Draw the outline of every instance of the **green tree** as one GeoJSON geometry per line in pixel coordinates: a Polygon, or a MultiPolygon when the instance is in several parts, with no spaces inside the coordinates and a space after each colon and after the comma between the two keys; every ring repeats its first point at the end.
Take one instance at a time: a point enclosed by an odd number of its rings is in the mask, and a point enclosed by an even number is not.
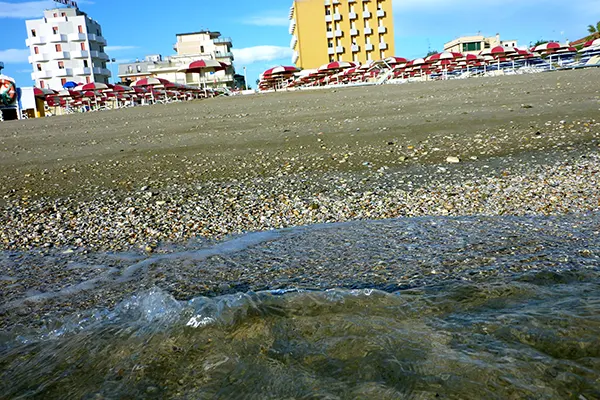
{"type": "Polygon", "coordinates": [[[438,53],[438,51],[436,50],[430,50],[426,55],[425,57],[427,57],[438,53]]]}
{"type": "Polygon", "coordinates": [[[595,26],[593,25],[589,25],[588,28],[588,32],[592,35],[596,35],[594,34],[600,33],[600,21],[598,21],[595,26]]]}

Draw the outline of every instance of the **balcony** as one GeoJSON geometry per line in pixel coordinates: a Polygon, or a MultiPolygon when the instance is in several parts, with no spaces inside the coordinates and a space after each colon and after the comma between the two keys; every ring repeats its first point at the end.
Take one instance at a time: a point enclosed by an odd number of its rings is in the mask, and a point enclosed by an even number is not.
{"type": "Polygon", "coordinates": [[[335,54],[335,48],[331,47],[329,47],[328,50],[328,55],[332,55],[335,54]]]}
{"type": "Polygon", "coordinates": [[[89,52],[90,56],[90,57],[95,58],[100,58],[100,52],[95,50],[93,50],[89,52]]]}
{"type": "Polygon", "coordinates": [[[369,43],[365,44],[365,50],[368,51],[372,51],[374,48],[373,44],[369,43]]]}
{"type": "Polygon", "coordinates": [[[336,38],[337,36],[338,38],[343,36],[343,31],[339,30],[336,30],[334,33],[336,38]]]}
{"type": "Polygon", "coordinates": [[[32,80],[41,79],[47,79],[52,78],[52,73],[51,75],[50,71],[44,70],[40,71],[36,71],[31,74],[32,80]]]}
{"type": "Polygon", "coordinates": [[[292,36],[291,40],[290,41],[290,48],[294,49],[298,40],[296,36],[292,36]]]}
{"type": "Polygon", "coordinates": [[[380,9],[378,9],[377,12],[377,16],[380,17],[385,17],[386,14],[384,10],[380,9]]]}
{"type": "Polygon", "coordinates": [[[335,48],[335,52],[338,53],[344,53],[344,47],[342,46],[336,46],[335,48]]]}
{"type": "Polygon", "coordinates": [[[215,58],[224,58],[233,59],[234,57],[233,53],[231,52],[215,52],[215,58]]]}
{"type": "Polygon", "coordinates": [[[50,60],[50,58],[48,54],[43,54],[39,53],[41,54],[34,54],[30,56],[28,60],[30,62],[28,63],[39,62],[46,62],[50,60]]]}
{"type": "Polygon", "coordinates": [[[357,14],[354,12],[350,12],[349,15],[349,19],[352,20],[353,20],[357,18],[357,14]]]}
{"type": "Polygon", "coordinates": [[[371,18],[371,13],[368,11],[364,11],[362,14],[363,18],[366,19],[371,18]]]}
{"type": "Polygon", "coordinates": [[[334,36],[334,32],[332,31],[328,31],[326,32],[326,36],[328,39],[332,39],[334,36]]]}
{"type": "Polygon", "coordinates": [[[387,32],[387,28],[384,26],[379,26],[378,29],[378,33],[381,33],[382,34],[387,32]]]}
{"type": "Polygon", "coordinates": [[[46,44],[47,42],[46,38],[43,36],[37,36],[35,37],[31,37],[27,39],[26,40],[26,46],[29,47],[33,46],[34,45],[39,45],[46,44]]]}
{"type": "Polygon", "coordinates": [[[357,1],[355,0],[348,0],[348,3],[354,3],[357,1]]]}
{"type": "Polygon", "coordinates": [[[56,52],[50,53],[50,59],[57,60],[61,60],[70,59],[70,52],[58,51],[56,52]]]}
{"type": "Polygon", "coordinates": [[[104,52],[99,52],[98,58],[105,61],[107,61],[111,58],[104,52]]]}
{"type": "Polygon", "coordinates": [[[68,21],[66,16],[56,16],[58,17],[45,18],[45,20],[48,24],[55,23],[67,22],[68,21]]]}
{"type": "Polygon", "coordinates": [[[331,4],[331,0],[324,0],[324,5],[326,6],[330,6],[331,4]]]}
{"type": "Polygon", "coordinates": [[[290,21],[289,28],[289,34],[292,35],[293,35],[296,26],[296,22],[295,19],[293,19],[290,21]]]}
{"type": "Polygon", "coordinates": [[[232,40],[231,37],[221,37],[219,38],[213,39],[213,43],[216,44],[232,44],[232,40]]]}
{"type": "Polygon", "coordinates": [[[89,52],[84,50],[79,50],[77,51],[72,51],[71,54],[72,58],[77,59],[87,59],[89,56],[89,52]]]}
{"type": "Polygon", "coordinates": [[[88,34],[87,37],[88,35],[88,40],[93,42],[97,41],[97,35],[93,34],[88,34]]]}
{"type": "Polygon", "coordinates": [[[58,77],[62,77],[73,76],[73,70],[70,68],[64,68],[60,69],[61,68],[54,70],[54,76],[58,77]]]}
{"type": "Polygon", "coordinates": [[[357,29],[353,28],[351,29],[350,30],[350,36],[357,36],[359,33],[357,29]]]}
{"type": "Polygon", "coordinates": [[[360,50],[360,46],[355,44],[354,43],[351,47],[351,51],[354,52],[359,52],[360,50]]]}
{"type": "Polygon", "coordinates": [[[372,29],[370,27],[366,27],[364,30],[364,34],[367,35],[368,35],[372,34],[372,29]]]}
{"type": "Polygon", "coordinates": [[[331,15],[325,15],[325,22],[332,22],[333,20],[333,16],[331,15]]]}
{"type": "Polygon", "coordinates": [[[295,64],[299,58],[299,54],[298,52],[294,52],[293,56],[292,57],[292,64],[295,64]]]}
{"type": "Polygon", "coordinates": [[[340,0],[332,0],[332,4],[336,5],[334,4],[340,4],[340,0]]]}
{"type": "Polygon", "coordinates": [[[67,35],[70,42],[79,42],[86,41],[87,39],[87,34],[83,33],[71,33],[67,35]]]}
{"type": "Polygon", "coordinates": [[[67,35],[63,34],[53,34],[48,37],[48,41],[52,43],[67,42],[67,35]]]}
{"type": "Polygon", "coordinates": [[[86,75],[91,75],[92,70],[90,69],[92,68],[85,67],[83,68],[73,68],[73,75],[81,76],[86,75]]]}
{"type": "Polygon", "coordinates": [[[94,67],[91,71],[95,74],[93,75],[100,75],[111,76],[111,74],[109,70],[105,68],[98,67],[94,67]]]}
{"type": "Polygon", "coordinates": [[[382,43],[384,42],[378,44],[380,45],[378,46],[379,50],[386,50],[388,46],[387,47],[387,43],[382,43]]]}
{"type": "Polygon", "coordinates": [[[341,14],[337,13],[336,13],[334,14],[333,15],[333,20],[336,21],[341,21],[342,19],[342,18],[341,14]]]}

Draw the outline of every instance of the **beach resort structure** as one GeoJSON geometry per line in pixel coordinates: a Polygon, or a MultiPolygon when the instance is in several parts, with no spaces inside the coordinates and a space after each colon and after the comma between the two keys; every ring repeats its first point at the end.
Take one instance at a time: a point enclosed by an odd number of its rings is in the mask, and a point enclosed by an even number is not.
{"type": "Polygon", "coordinates": [[[31,77],[36,87],[61,90],[66,82],[71,81],[79,83],[87,83],[91,82],[108,83],[111,73],[106,64],[109,58],[104,49],[107,43],[102,34],[102,29],[99,23],[75,7],[46,9],[43,19],[27,20],[26,24],[28,37],[25,42],[30,51],[29,62],[34,67],[31,77]]]}
{"type": "Polygon", "coordinates": [[[292,36],[290,45],[293,50],[292,62],[298,67],[304,69],[316,68],[323,64],[335,61],[351,61],[363,64],[367,62],[386,58],[395,54],[394,41],[394,32],[392,10],[392,0],[294,0],[289,16],[290,21],[289,32],[292,36]]]}
{"type": "Polygon", "coordinates": [[[235,84],[235,71],[233,65],[234,57],[231,50],[232,46],[232,39],[228,37],[222,37],[219,32],[205,30],[197,32],[176,34],[177,40],[173,47],[177,54],[163,58],[161,55],[154,55],[146,56],[144,60],[140,60],[130,63],[118,64],[118,75],[122,82],[131,82],[144,78],[154,77],[166,79],[172,82],[195,86],[204,86],[216,88],[221,87],[233,88],[235,84]],[[214,60],[226,64],[226,68],[217,71],[208,68],[204,71],[189,73],[182,71],[183,67],[197,60],[214,60]]]}
{"type": "Polygon", "coordinates": [[[468,36],[460,37],[444,44],[444,51],[467,54],[478,54],[482,51],[497,46],[502,46],[508,48],[512,48],[517,47],[517,40],[500,40],[500,35],[498,34],[489,38],[479,34],[474,36],[468,36]]]}

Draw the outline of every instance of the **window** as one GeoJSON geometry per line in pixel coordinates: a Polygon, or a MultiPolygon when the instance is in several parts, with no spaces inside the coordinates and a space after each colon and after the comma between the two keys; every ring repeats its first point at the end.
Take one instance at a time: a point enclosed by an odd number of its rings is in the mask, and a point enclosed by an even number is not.
{"type": "Polygon", "coordinates": [[[325,13],[325,15],[331,15],[331,10],[328,8],[326,8],[325,13]]]}
{"type": "Polygon", "coordinates": [[[66,84],[66,78],[61,78],[61,86],[66,84]]]}
{"type": "Polygon", "coordinates": [[[91,78],[88,76],[86,76],[86,83],[91,83],[91,78]]]}
{"type": "Polygon", "coordinates": [[[134,72],[133,71],[133,68],[130,64],[127,68],[127,72],[130,73],[134,72]]]}
{"type": "Polygon", "coordinates": [[[40,87],[43,88],[45,87],[45,82],[44,81],[40,81],[40,87]]]}
{"type": "Polygon", "coordinates": [[[472,51],[477,51],[481,50],[481,43],[479,42],[473,42],[471,43],[463,43],[462,47],[463,51],[462,49],[463,52],[472,51]]]}
{"type": "Polygon", "coordinates": [[[201,45],[200,48],[200,52],[203,53],[205,52],[204,46],[201,45]]]}
{"type": "Polygon", "coordinates": [[[80,25],[78,27],[78,33],[81,33],[79,34],[83,33],[83,27],[84,26],[80,25]]]}
{"type": "Polygon", "coordinates": [[[36,37],[37,33],[36,35],[36,30],[34,29],[32,29],[31,32],[32,37],[36,37]]]}
{"type": "Polygon", "coordinates": [[[84,68],[87,68],[88,66],[88,61],[87,60],[83,60],[84,68]]]}
{"type": "Polygon", "coordinates": [[[141,67],[142,66],[138,65],[136,67],[137,72],[141,72],[141,67]]]}
{"type": "Polygon", "coordinates": [[[58,61],[58,67],[59,69],[63,69],[65,68],[64,66],[64,62],[62,61],[58,61]]]}
{"type": "Polygon", "coordinates": [[[58,32],[58,28],[59,27],[56,26],[52,27],[53,34],[58,34],[59,30],[58,32]]]}
{"type": "Polygon", "coordinates": [[[101,34],[100,29],[97,29],[97,35],[100,36],[101,36],[101,34]]]}
{"type": "Polygon", "coordinates": [[[34,54],[39,54],[39,49],[36,45],[34,48],[34,54]]]}
{"type": "Polygon", "coordinates": [[[40,65],[39,62],[36,66],[38,71],[42,71],[41,63],[40,65]]]}
{"type": "Polygon", "coordinates": [[[55,51],[59,52],[63,50],[62,49],[61,44],[56,44],[55,47],[55,51]]]}
{"type": "Polygon", "coordinates": [[[53,13],[53,17],[56,18],[58,17],[58,13],[53,13]]]}
{"type": "Polygon", "coordinates": [[[87,50],[86,49],[85,42],[81,42],[80,45],[80,49],[83,51],[87,50]]]}
{"type": "Polygon", "coordinates": [[[61,16],[64,17],[66,17],[66,13],[65,12],[61,12],[61,16]]]}

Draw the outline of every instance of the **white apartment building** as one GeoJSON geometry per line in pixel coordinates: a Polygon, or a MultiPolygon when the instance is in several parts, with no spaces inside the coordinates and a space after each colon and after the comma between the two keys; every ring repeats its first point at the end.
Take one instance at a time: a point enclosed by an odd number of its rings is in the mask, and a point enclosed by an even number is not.
{"type": "Polygon", "coordinates": [[[29,63],[33,65],[32,79],[37,87],[61,90],[65,82],[88,83],[92,82],[109,83],[110,70],[105,66],[110,57],[103,51],[107,41],[103,38],[100,24],[85,13],[74,7],[45,10],[43,19],[27,20],[26,24],[28,37],[26,43],[30,50],[29,63]]]}
{"type": "Polygon", "coordinates": [[[138,61],[131,63],[119,64],[118,75],[122,81],[134,81],[138,79],[149,77],[157,77],[166,79],[173,82],[195,86],[222,87],[235,87],[235,70],[233,64],[234,57],[231,51],[232,45],[232,39],[228,37],[222,37],[220,32],[208,31],[176,34],[177,42],[172,46],[177,54],[163,58],[158,55],[147,56],[144,61],[138,61]],[[214,72],[208,71],[202,74],[181,72],[180,69],[194,61],[203,59],[209,59],[218,60],[230,66],[226,69],[214,72]]]}

